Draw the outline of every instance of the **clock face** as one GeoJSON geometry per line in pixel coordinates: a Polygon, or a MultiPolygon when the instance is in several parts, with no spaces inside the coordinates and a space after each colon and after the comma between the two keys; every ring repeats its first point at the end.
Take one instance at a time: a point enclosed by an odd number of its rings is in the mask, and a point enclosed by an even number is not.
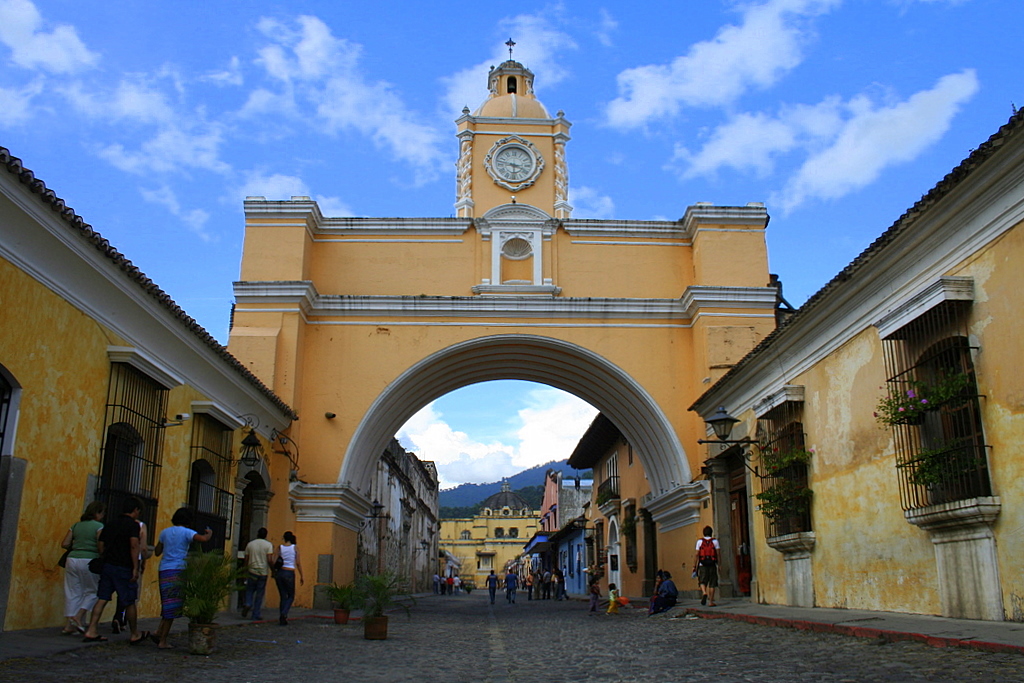
{"type": "Polygon", "coordinates": [[[505,180],[516,182],[527,179],[533,171],[534,161],[532,157],[524,148],[513,146],[499,151],[495,157],[494,168],[497,174],[505,180]]]}

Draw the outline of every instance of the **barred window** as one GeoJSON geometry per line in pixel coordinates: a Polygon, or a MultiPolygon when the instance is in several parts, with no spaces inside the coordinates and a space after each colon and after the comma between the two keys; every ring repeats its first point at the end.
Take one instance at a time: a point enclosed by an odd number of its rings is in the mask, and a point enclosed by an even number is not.
{"type": "Polygon", "coordinates": [[[214,532],[211,540],[204,544],[204,549],[222,548],[225,542],[230,536],[234,497],[231,487],[231,444],[233,431],[211,416],[201,413],[194,415],[192,438],[192,462],[189,485],[189,505],[195,510],[197,531],[210,527],[214,532]]]}
{"type": "Polygon", "coordinates": [[[811,453],[806,449],[802,420],[802,402],[785,401],[757,419],[757,436],[760,459],[759,477],[761,482],[761,492],[755,496],[760,502],[759,508],[765,521],[766,536],[770,538],[795,533],[812,531],[811,506],[812,493],[809,487],[808,465],[811,453]]]}
{"type": "Polygon", "coordinates": [[[883,343],[887,374],[888,401],[909,399],[914,402],[904,419],[890,421],[895,447],[903,510],[991,495],[991,491],[981,413],[971,347],[966,327],[971,302],[945,301],[884,338],[883,343]]]}
{"type": "Polygon", "coordinates": [[[460,540],[471,540],[471,535],[470,531],[466,530],[465,530],[461,532],[460,536],[460,540]]]}
{"type": "Polygon", "coordinates": [[[132,366],[122,363],[112,363],[108,394],[105,435],[102,451],[101,475],[96,497],[106,503],[112,516],[120,513],[126,499],[133,495],[143,501],[144,507],[140,520],[150,528],[150,535],[154,534],[163,440],[163,418],[166,408],[167,390],[132,366]]]}
{"type": "Polygon", "coordinates": [[[505,532],[503,527],[497,527],[495,530],[495,537],[498,538],[504,538],[505,536],[505,532]]]}

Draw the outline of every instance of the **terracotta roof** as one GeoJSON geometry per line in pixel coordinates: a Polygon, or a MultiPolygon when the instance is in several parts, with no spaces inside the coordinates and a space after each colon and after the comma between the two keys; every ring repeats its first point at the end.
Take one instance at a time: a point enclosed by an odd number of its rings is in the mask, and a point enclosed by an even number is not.
{"type": "Polygon", "coordinates": [[[856,276],[858,271],[885,249],[887,245],[912,228],[918,219],[951,192],[972,173],[996,153],[1009,138],[1020,134],[1024,128],[1024,109],[1018,111],[995,133],[952,170],[830,281],[814,294],[783,323],[768,335],[691,405],[689,410],[694,410],[707,396],[726,383],[744,367],[752,362],[781,336],[821,306],[831,293],[856,276]]]}
{"type": "Polygon", "coordinates": [[[241,376],[258,389],[292,420],[297,419],[296,413],[191,317],[173,301],[170,296],[145,275],[140,269],[118,251],[89,224],[29,170],[22,163],[21,159],[13,156],[7,148],[0,146],[0,163],[45,204],[58,213],[71,229],[111,260],[124,274],[164,307],[184,326],[218,355],[241,376]]]}

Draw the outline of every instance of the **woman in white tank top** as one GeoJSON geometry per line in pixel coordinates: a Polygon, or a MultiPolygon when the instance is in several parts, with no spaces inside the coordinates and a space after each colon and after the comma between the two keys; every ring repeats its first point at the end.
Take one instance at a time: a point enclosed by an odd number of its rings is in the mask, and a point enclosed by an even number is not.
{"type": "Polygon", "coordinates": [[[289,530],[283,534],[284,543],[278,546],[278,556],[282,561],[282,566],[277,571],[275,578],[280,597],[280,608],[279,625],[288,626],[287,617],[295,596],[295,576],[297,571],[299,577],[300,585],[304,584],[299,553],[296,543],[296,536],[289,530]]]}

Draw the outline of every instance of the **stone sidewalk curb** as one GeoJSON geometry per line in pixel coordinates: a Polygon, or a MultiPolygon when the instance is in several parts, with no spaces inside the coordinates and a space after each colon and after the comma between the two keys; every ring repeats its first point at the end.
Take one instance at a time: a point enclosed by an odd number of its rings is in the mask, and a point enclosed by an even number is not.
{"type": "Polygon", "coordinates": [[[962,648],[997,653],[1017,654],[1024,655],[1024,645],[1015,645],[978,640],[903,631],[831,623],[820,621],[716,611],[692,607],[686,609],[686,614],[692,614],[701,618],[714,619],[727,619],[760,625],[786,628],[823,633],[830,633],[891,642],[908,641],[921,642],[934,647],[947,648],[962,648]]]}

